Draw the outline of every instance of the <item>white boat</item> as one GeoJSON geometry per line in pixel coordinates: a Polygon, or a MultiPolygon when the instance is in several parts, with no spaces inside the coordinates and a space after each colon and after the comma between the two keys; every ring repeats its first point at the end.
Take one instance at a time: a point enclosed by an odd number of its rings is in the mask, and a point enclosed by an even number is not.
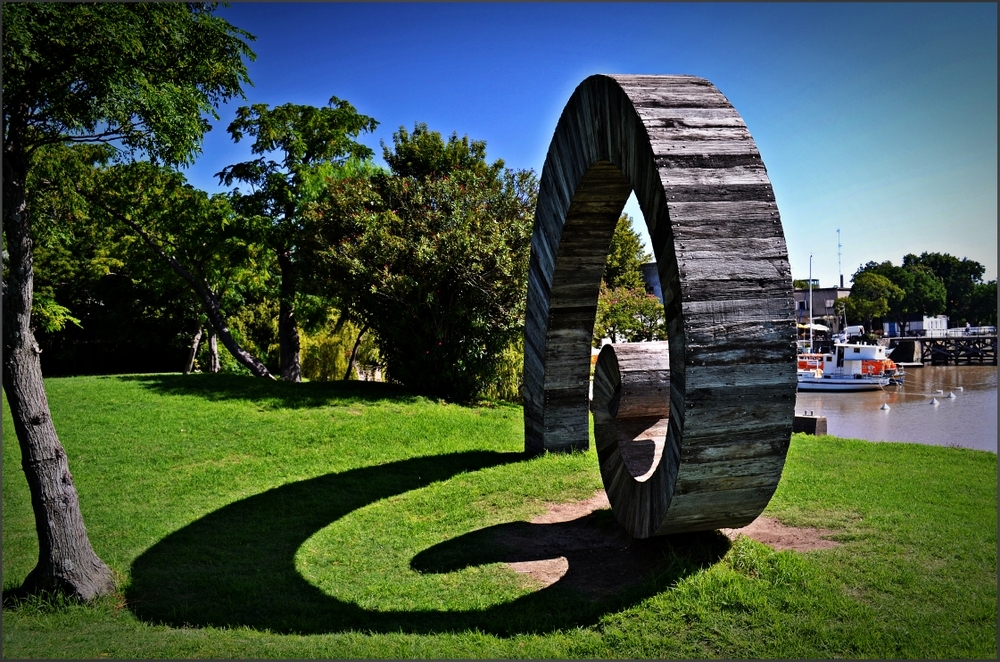
{"type": "Polygon", "coordinates": [[[887,350],[884,346],[855,343],[835,343],[833,353],[802,353],[798,355],[798,391],[855,391],[876,390],[892,383],[901,383],[902,376],[896,365],[887,357],[892,350],[887,350]]]}

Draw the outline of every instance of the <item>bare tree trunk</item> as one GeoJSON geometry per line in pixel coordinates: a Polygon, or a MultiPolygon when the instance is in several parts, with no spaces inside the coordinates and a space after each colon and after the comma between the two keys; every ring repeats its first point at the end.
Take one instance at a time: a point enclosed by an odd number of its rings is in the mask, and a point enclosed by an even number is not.
{"type": "Polygon", "coordinates": [[[213,327],[209,333],[209,372],[214,373],[219,373],[221,368],[220,364],[217,340],[217,335],[213,327]]]}
{"type": "Polygon", "coordinates": [[[349,364],[345,373],[343,380],[348,380],[354,372],[356,363],[357,356],[364,333],[367,332],[367,325],[360,330],[350,356],[349,364]]]}
{"type": "Polygon", "coordinates": [[[279,301],[279,343],[281,370],[281,376],[284,381],[301,382],[300,349],[300,342],[294,306],[297,287],[295,266],[287,250],[278,253],[278,260],[281,271],[281,281],[279,301]]]}
{"type": "MultiPolygon", "coordinates": [[[[112,572],[93,550],[88,538],[66,454],[60,443],[51,418],[40,365],[40,349],[33,335],[30,318],[33,295],[33,248],[24,190],[28,158],[23,150],[5,141],[3,171],[3,227],[8,255],[8,274],[2,285],[3,321],[3,387],[10,407],[31,499],[39,545],[38,562],[14,595],[53,592],[86,601],[115,590],[112,572]]],[[[9,135],[15,135],[15,127],[6,127],[9,135]]]]}
{"type": "Polygon", "coordinates": [[[189,374],[194,368],[194,364],[203,331],[202,327],[200,324],[194,336],[189,354],[183,373],[185,375],[189,374]]]}
{"type": "Polygon", "coordinates": [[[261,361],[241,347],[232,336],[221,313],[218,301],[207,288],[195,286],[196,290],[202,298],[206,310],[218,336],[226,348],[234,358],[249,369],[254,376],[270,379],[275,379],[261,361]]]}

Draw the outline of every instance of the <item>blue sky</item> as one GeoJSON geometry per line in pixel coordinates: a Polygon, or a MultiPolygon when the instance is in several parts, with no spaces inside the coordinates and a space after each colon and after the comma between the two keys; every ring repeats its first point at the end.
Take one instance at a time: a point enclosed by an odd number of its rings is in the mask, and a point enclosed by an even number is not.
{"type": "MultiPolygon", "coordinates": [[[[421,122],[447,136],[453,131],[486,141],[489,159],[502,158],[509,167],[541,170],[557,119],[574,88],[591,73],[695,74],[709,79],[725,94],[745,120],[766,164],[781,214],[794,278],[807,278],[812,253],[812,275],[827,287],[838,279],[837,228],[842,242],[841,268],[847,286],[854,271],[868,260],[901,262],[903,254],[937,251],[977,260],[986,266],[985,279],[997,278],[997,5],[993,3],[792,4],[788,3],[448,3],[235,3],[219,12],[233,24],[257,35],[246,98],[223,108],[198,162],[186,172],[193,184],[210,191],[220,190],[213,175],[227,165],[250,157],[246,144],[233,144],[225,130],[237,107],[248,103],[324,105],[334,94],[381,122],[376,132],[361,139],[380,155],[379,140],[391,144],[392,131],[421,122]]],[[[637,205],[625,209],[638,217],[637,205]]]]}

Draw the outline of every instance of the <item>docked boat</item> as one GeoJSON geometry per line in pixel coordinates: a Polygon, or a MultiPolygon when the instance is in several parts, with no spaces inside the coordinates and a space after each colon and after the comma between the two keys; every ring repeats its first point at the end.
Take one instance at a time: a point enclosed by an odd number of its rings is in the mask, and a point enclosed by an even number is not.
{"type": "Polygon", "coordinates": [[[891,351],[880,345],[837,342],[831,353],[798,353],[798,391],[855,391],[876,390],[893,383],[901,383],[903,375],[901,371],[888,356],[891,351]]]}

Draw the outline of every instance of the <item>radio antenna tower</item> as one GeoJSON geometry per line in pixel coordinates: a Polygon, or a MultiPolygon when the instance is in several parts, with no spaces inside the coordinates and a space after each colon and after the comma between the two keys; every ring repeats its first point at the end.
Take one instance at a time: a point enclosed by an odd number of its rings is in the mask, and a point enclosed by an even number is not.
{"type": "Polygon", "coordinates": [[[838,239],[838,272],[839,276],[840,286],[842,289],[844,286],[843,281],[843,277],[841,265],[841,247],[840,234],[840,230],[838,227],[837,231],[838,239]]]}

